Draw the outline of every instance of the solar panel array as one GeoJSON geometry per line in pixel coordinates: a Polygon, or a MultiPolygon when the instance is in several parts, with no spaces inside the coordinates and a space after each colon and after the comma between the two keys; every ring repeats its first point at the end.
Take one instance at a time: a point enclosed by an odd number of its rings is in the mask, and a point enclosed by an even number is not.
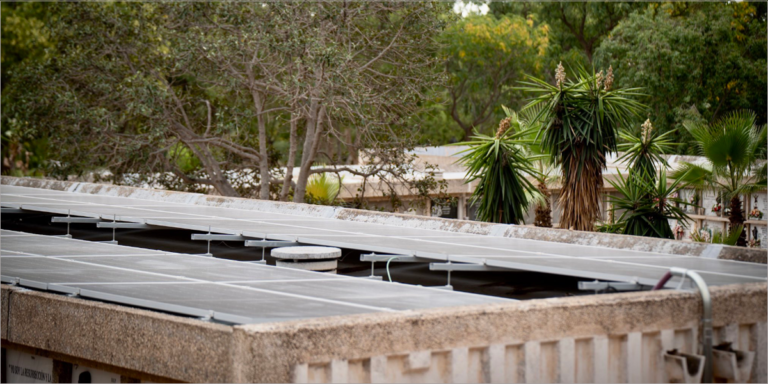
{"type": "Polygon", "coordinates": [[[238,324],[294,320],[318,317],[490,303],[510,302],[511,300],[431,288],[389,283],[359,278],[226,260],[196,255],[179,254],[57,237],[38,235],[2,230],[0,234],[0,262],[3,282],[60,293],[75,293],[83,297],[198,317],[209,317],[219,321],[238,324]]]}
{"type": "MultiPolygon", "coordinates": [[[[313,245],[325,245],[381,253],[414,255],[427,260],[473,263],[503,268],[556,274],[603,280],[633,282],[646,285],[654,285],[671,266],[695,270],[711,285],[764,282],[768,279],[768,268],[762,264],[590,246],[412,228],[260,211],[182,204],[118,197],[85,194],[3,185],[1,193],[3,207],[22,208],[27,210],[139,223],[175,228],[241,235],[258,239],[290,240],[313,245]]],[[[674,279],[666,285],[673,288],[678,282],[674,279]]]]}

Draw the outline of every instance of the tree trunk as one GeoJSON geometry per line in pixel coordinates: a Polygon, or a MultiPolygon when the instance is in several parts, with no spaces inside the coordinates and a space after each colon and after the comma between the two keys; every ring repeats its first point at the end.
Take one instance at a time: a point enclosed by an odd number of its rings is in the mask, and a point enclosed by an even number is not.
{"type": "Polygon", "coordinates": [[[232,197],[240,197],[239,193],[235,190],[225,176],[218,163],[206,146],[200,150],[192,150],[197,153],[198,157],[209,176],[210,181],[220,195],[232,197]]]}
{"type": "MultiPolygon", "coordinates": [[[[735,226],[743,226],[745,221],[741,205],[740,197],[737,195],[732,198],[730,203],[731,205],[731,211],[729,217],[730,227],[732,231],[735,226]]],[[[736,245],[739,246],[747,246],[746,238],[746,234],[744,229],[742,229],[736,245]]]]}
{"type": "Polygon", "coordinates": [[[311,168],[318,150],[320,141],[320,135],[322,131],[322,121],[324,117],[324,107],[318,107],[315,101],[313,107],[307,120],[307,131],[303,148],[301,167],[297,181],[293,201],[302,204],[305,200],[306,187],[311,168]]]}
{"type": "Polygon", "coordinates": [[[561,228],[588,231],[593,231],[595,222],[599,215],[603,180],[602,175],[602,169],[603,165],[599,159],[586,159],[579,175],[579,160],[584,149],[582,145],[576,149],[577,153],[567,157],[570,161],[569,167],[563,167],[563,185],[558,204],[563,208],[560,223],[561,228]]]}
{"type": "Polygon", "coordinates": [[[181,140],[193,153],[200,161],[208,176],[211,183],[220,195],[232,197],[239,197],[239,194],[232,186],[221,169],[218,162],[214,157],[207,145],[197,145],[193,143],[188,143],[187,140],[195,139],[182,129],[177,135],[181,140]]]}
{"type": "Polygon", "coordinates": [[[252,94],[254,105],[257,115],[256,117],[258,129],[259,147],[259,153],[261,158],[259,162],[260,176],[260,189],[259,198],[263,200],[269,200],[270,173],[269,172],[270,166],[267,151],[267,136],[266,131],[265,116],[262,114],[264,105],[261,94],[252,87],[252,94]]]}
{"type": "Polygon", "coordinates": [[[549,203],[551,194],[548,190],[545,182],[541,181],[538,186],[539,189],[544,196],[547,200],[548,204],[544,205],[536,205],[535,218],[534,225],[538,227],[545,227],[550,228],[552,227],[551,206],[549,203]]]}
{"type": "Polygon", "coordinates": [[[297,130],[298,122],[292,113],[290,124],[289,151],[286,167],[286,171],[280,196],[280,201],[287,201],[287,197],[291,186],[293,175],[293,169],[295,165],[296,152],[298,139],[297,136],[297,130]]]}

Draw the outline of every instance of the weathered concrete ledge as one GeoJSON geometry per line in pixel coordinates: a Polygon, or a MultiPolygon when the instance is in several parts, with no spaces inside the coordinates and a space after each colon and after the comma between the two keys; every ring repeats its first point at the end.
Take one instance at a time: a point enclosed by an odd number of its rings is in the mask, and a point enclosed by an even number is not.
{"type": "Polygon", "coordinates": [[[233,327],[122,306],[74,298],[2,285],[3,343],[7,342],[60,354],[152,376],[190,382],[229,382],[233,381],[231,346],[233,327]]]}
{"type": "MultiPolygon", "coordinates": [[[[147,311],[2,285],[4,328],[3,341],[101,363],[110,366],[179,380],[197,382],[279,382],[302,381],[301,370],[312,366],[312,372],[330,371],[324,381],[342,381],[333,372],[353,381],[368,381],[376,373],[372,364],[414,354],[432,356],[456,349],[494,351],[501,345],[504,352],[525,345],[525,365],[546,364],[547,359],[562,359],[563,344],[570,347],[571,363],[577,366],[589,357],[591,365],[601,363],[591,356],[599,353],[578,349],[582,339],[596,345],[602,340],[621,356],[604,356],[629,364],[648,353],[652,360],[659,357],[646,346],[661,344],[655,348],[676,348],[691,353],[697,350],[701,304],[698,292],[658,291],[548,299],[498,304],[443,308],[395,313],[356,315],[277,323],[256,324],[231,327],[147,311]],[[547,349],[551,343],[559,343],[556,350],[547,349]],[[347,376],[365,371],[367,376],[347,376]],[[542,350],[528,357],[528,350],[538,351],[542,350]],[[358,371],[354,362],[362,362],[358,371]]],[[[752,378],[758,382],[766,381],[766,349],[765,330],[768,283],[756,283],[711,288],[716,342],[742,340],[742,349],[755,351],[757,355],[752,378]]],[[[632,369],[622,369],[617,376],[606,376],[613,381],[632,380],[632,369]]],[[[389,374],[408,374],[408,367],[388,366],[389,374]]],[[[641,376],[641,381],[656,381],[655,377],[641,376]]],[[[563,375],[541,378],[563,380],[563,375]]],[[[638,372],[649,369],[639,365],[638,372]]],[[[486,365],[493,367],[493,357],[486,365]]]]}
{"type": "Polygon", "coordinates": [[[768,250],[755,249],[622,235],[509,225],[503,225],[462,220],[445,219],[333,207],[206,195],[201,194],[77,182],[2,176],[2,184],[111,196],[115,196],[180,203],[310,216],[423,229],[428,229],[516,238],[641,251],[666,253],[681,255],[714,257],[724,259],[763,263],[768,263],[768,250]]]}

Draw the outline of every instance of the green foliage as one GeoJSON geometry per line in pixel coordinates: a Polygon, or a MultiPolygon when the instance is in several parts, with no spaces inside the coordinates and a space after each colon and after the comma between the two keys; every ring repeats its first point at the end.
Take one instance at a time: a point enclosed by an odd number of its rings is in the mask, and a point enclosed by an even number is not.
{"type": "MultiPolygon", "coordinates": [[[[734,110],[751,109],[757,112],[757,122],[766,123],[766,89],[768,82],[766,72],[766,3],[728,2],[708,3],[675,3],[653,4],[646,9],[635,12],[621,22],[602,43],[596,53],[596,64],[607,66],[610,62],[623,76],[617,79],[617,85],[627,87],[642,87],[648,95],[646,102],[653,112],[654,123],[662,133],[671,131],[681,123],[694,117],[710,122],[734,110]]],[[[694,141],[686,130],[678,130],[671,139],[682,144],[676,149],[679,154],[695,154],[694,141]]]]}
{"type": "Polygon", "coordinates": [[[633,99],[639,95],[638,89],[612,89],[610,84],[603,85],[602,80],[613,76],[587,72],[582,68],[577,69],[576,80],[568,81],[562,67],[558,68],[562,84],[552,85],[540,79],[529,77],[520,89],[536,95],[524,109],[540,107],[533,121],[542,123],[538,134],[543,150],[551,154],[554,165],[561,167],[563,187],[560,197],[560,204],[563,208],[560,226],[582,230],[592,230],[598,215],[602,184],[602,171],[606,165],[606,154],[617,150],[616,130],[620,127],[629,125],[632,119],[638,117],[645,106],[633,99]]]}
{"type": "Polygon", "coordinates": [[[2,29],[2,49],[0,53],[2,68],[2,79],[3,87],[7,84],[16,68],[25,61],[33,61],[46,59],[52,54],[51,50],[54,44],[54,39],[46,25],[48,4],[35,2],[2,2],[0,6],[0,14],[2,29]]]}
{"type": "Polygon", "coordinates": [[[336,175],[335,177],[325,171],[324,173],[314,174],[309,177],[306,190],[306,201],[311,204],[329,205],[333,205],[339,193],[343,181],[343,177],[336,175]]]}
{"type": "MultiPolygon", "coordinates": [[[[732,227],[743,224],[745,220],[741,205],[740,195],[748,195],[758,190],[765,189],[766,177],[765,155],[766,151],[766,127],[756,125],[756,115],[748,111],[736,111],[711,124],[687,122],[684,125],[696,142],[697,153],[706,158],[708,163],[702,165],[689,163],[683,163],[671,176],[699,190],[707,189],[723,195],[725,205],[730,207],[729,221],[732,227]]],[[[740,232],[738,246],[746,246],[746,235],[740,232]]]]}
{"type": "Polygon", "coordinates": [[[425,128],[423,134],[424,140],[442,143],[459,140],[468,140],[473,130],[489,132],[496,121],[505,115],[499,107],[500,101],[513,104],[522,100],[521,93],[511,88],[515,81],[523,78],[524,73],[540,74],[548,43],[548,26],[516,15],[501,15],[497,17],[489,15],[466,17],[449,26],[441,33],[439,40],[443,48],[438,54],[445,62],[447,90],[438,92],[433,99],[437,106],[431,106],[424,112],[425,128]]]}
{"type": "Polygon", "coordinates": [[[756,115],[748,111],[736,111],[711,124],[699,124],[687,122],[683,125],[696,141],[697,154],[706,158],[708,162],[703,165],[684,163],[671,176],[700,190],[706,189],[724,192],[726,201],[741,194],[749,194],[764,187],[765,179],[764,166],[766,142],[766,127],[756,125],[756,115]]]}
{"type": "Polygon", "coordinates": [[[712,231],[711,238],[708,233],[701,233],[707,231],[704,229],[690,233],[692,241],[697,242],[736,246],[744,229],[744,225],[736,225],[729,229],[725,236],[721,231],[717,230],[712,231]]]}
{"type": "Polygon", "coordinates": [[[674,239],[674,234],[669,224],[669,220],[673,219],[682,223],[690,218],[679,206],[688,204],[673,195],[678,194],[682,187],[678,179],[668,186],[666,172],[663,169],[657,182],[649,182],[653,179],[647,175],[640,177],[634,177],[630,176],[626,178],[619,172],[619,180],[615,182],[611,180],[607,180],[622,196],[608,196],[615,212],[623,212],[617,222],[618,224],[606,227],[603,231],[631,235],[674,239]]]}
{"type": "Polygon", "coordinates": [[[617,222],[602,226],[599,230],[606,232],[665,238],[675,238],[669,224],[668,219],[687,218],[686,214],[679,208],[679,204],[688,204],[677,198],[670,198],[675,194],[679,195],[678,181],[668,188],[666,182],[666,171],[669,165],[663,155],[670,152],[675,144],[669,140],[670,132],[659,134],[648,119],[637,132],[632,133],[627,129],[620,130],[619,135],[623,142],[617,146],[624,154],[618,159],[627,165],[630,175],[625,179],[619,172],[620,182],[609,181],[622,196],[621,197],[609,196],[613,207],[612,216],[617,211],[624,211],[617,222]],[[661,167],[661,180],[657,180],[658,171],[657,164],[661,167]]]}
{"type": "Polygon", "coordinates": [[[661,134],[652,127],[649,119],[644,125],[642,129],[633,133],[626,129],[619,130],[619,136],[622,141],[618,146],[618,151],[624,154],[617,160],[625,163],[635,175],[644,175],[651,178],[650,181],[655,181],[658,170],[656,164],[661,165],[664,169],[668,168],[668,164],[663,155],[672,153],[673,149],[679,143],[675,143],[669,138],[675,131],[671,131],[661,134]]]}
{"type": "Polygon", "coordinates": [[[737,245],[738,240],[744,229],[744,225],[738,225],[731,227],[725,236],[721,231],[714,231],[712,235],[711,243],[716,244],[720,244],[733,246],[737,245]]]}
{"type": "Polygon", "coordinates": [[[555,164],[566,166],[576,166],[563,171],[573,170],[579,174],[585,168],[585,163],[596,160],[601,161],[603,165],[606,152],[615,152],[617,148],[616,132],[619,127],[627,126],[646,107],[632,98],[641,95],[638,88],[618,89],[605,89],[597,82],[597,73],[589,73],[582,68],[577,68],[576,80],[567,82],[560,88],[530,76],[520,89],[537,95],[524,108],[532,108],[540,104],[544,105],[533,119],[544,123],[539,133],[542,148],[551,154],[555,164]]]}
{"type": "Polygon", "coordinates": [[[537,12],[541,19],[547,22],[551,27],[551,34],[554,48],[550,55],[555,61],[548,64],[554,65],[560,61],[580,63],[586,66],[592,64],[594,53],[604,39],[633,11],[644,8],[646,4],[631,2],[589,2],[553,2],[540,3],[537,12]]]}
{"type": "Polygon", "coordinates": [[[476,132],[471,141],[458,144],[471,146],[459,154],[463,154],[459,162],[467,167],[467,174],[465,182],[469,183],[475,180],[479,180],[478,186],[474,191],[471,204],[479,203],[477,213],[478,220],[489,222],[518,224],[523,222],[527,210],[532,200],[540,198],[540,194],[534,185],[525,176],[540,177],[521,146],[525,143],[519,139],[526,134],[522,132],[514,133],[513,129],[499,130],[495,137],[483,135],[476,132]]]}
{"type": "Polygon", "coordinates": [[[169,160],[174,162],[181,171],[185,173],[192,173],[200,169],[201,165],[199,160],[189,148],[177,143],[170,148],[168,152],[169,160]]]}
{"type": "MultiPolygon", "coordinates": [[[[56,150],[56,161],[48,163],[47,175],[61,178],[97,170],[110,169],[116,181],[153,179],[173,189],[183,184],[215,189],[222,195],[251,195],[254,184],[261,183],[260,198],[274,197],[281,165],[288,162],[303,166],[301,172],[283,184],[301,189],[317,156],[326,156],[337,164],[358,163],[357,153],[365,148],[369,158],[396,163],[404,148],[410,147],[417,130],[410,119],[439,76],[435,39],[445,23],[438,17],[448,6],[440,3],[231,3],[57,3],[45,4],[48,35],[56,37],[49,56],[38,56],[28,65],[20,66],[11,83],[3,89],[2,131],[25,140],[48,136],[56,150]],[[248,174],[238,185],[232,176],[248,174]],[[259,174],[247,173],[258,167],[259,174]],[[122,175],[140,175],[128,179],[122,175]]],[[[406,167],[371,166],[375,175],[402,173],[406,167]]],[[[303,198],[304,190],[293,195],[303,198]]]]}

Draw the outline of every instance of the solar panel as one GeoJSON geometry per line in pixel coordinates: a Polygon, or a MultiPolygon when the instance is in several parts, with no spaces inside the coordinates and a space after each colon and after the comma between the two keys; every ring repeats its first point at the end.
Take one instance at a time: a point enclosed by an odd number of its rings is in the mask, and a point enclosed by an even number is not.
{"type": "Polygon", "coordinates": [[[234,323],[248,323],[280,321],[362,313],[395,311],[437,307],[506,302],[511,300],[430,288],[388,283],[358,278],[233,261],[201,256],[170,253],[57,237],[27,234],[5,230],[0,233],[0,261],[3,282],[63,293],[76,293],[85,297],[193,316],[209,316],[212,312],[214,319],[234,323]]]}
{"type": "Polygon", "coordinates": [[[2,186],[2,205],[44,212],[60,213],[69,209],[73,214],[149,224],[173,228],[206,231],[280,240],[297,240],[306,244],[332,246],[379,253],[410,254],[429,260],[467,262],[506,268],[607,280],[635,282],[652,286],[671,266],[696,270],[711,285],[755,282],[768,280],[768,269],[766,265],[668,254],[483,235],[461,234],[444,231],[413,228],[253,210],[169,203],[112,196],[95,196],[48,190],[40,196],[37,189],[11,186],[2,186]],[[66,205],[74,202],[83,204],[75,206],[66,205]]]}

